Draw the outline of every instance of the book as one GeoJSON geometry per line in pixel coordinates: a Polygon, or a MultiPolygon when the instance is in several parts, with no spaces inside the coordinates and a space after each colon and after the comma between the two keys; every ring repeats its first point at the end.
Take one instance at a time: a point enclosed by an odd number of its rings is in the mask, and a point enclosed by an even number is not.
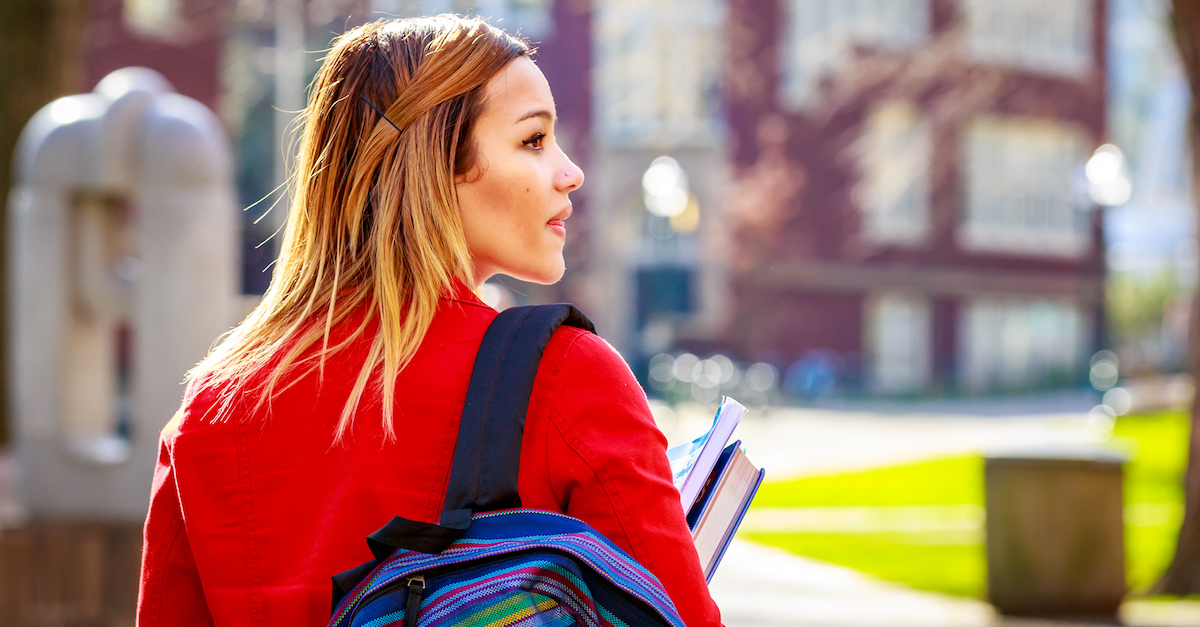
{"type": "Polygon", "coordinates": [[[667,452],[676,487],[680,490],[682,506],[685,512],[691,509],[720,455],[745,411],[745,407],[733,399],[725,397],[718,409],[712,426],[709,431],[689,443],[671,448],[667,452]]]}
{"type": "Polygon", "coordinates": [[[695,529],[700,517],[706,509],[715,491],[714,486],[724,477],[728,464],[735,450],[740,447],[742,441],[738,440],[726,447],[722,452],[707,479],[696,501],[687,513],[687,522],[690,529],[695,529]]]}
{"type": "Polygon", "coordinates": [[[725,397],[720,405],[711,428],[695,440],[668,450],[675,483],[681,494],[681,500],[706,579],[710,581],[757,491],[766,472],[754,466],[746,456],[740,440],[726,445],[746,409],[736,401],[725,397]]]}
{"type": "Polygon", "coordinates": [[[734,445],[720,478],[714,485],[710,496],[696,515],[697,522],[693,528],[693,538],[707,582],[711,580],[713,575],[731,541],[762,481],[765,471],[754,466],[739,446],[734,445]]]}

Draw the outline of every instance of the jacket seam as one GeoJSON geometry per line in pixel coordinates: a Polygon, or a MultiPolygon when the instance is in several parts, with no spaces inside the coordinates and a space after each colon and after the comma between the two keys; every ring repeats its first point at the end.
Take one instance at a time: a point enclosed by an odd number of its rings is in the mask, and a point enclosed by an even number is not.
{"type": "Polygon", "coordinates": [[[551,399],[551,406],[553,406],[554,396],[558,389],[557,378],[561,371],[562,366],[570,352],[577,342],[582,338],[592,333],[584,331],[571,338],[565,347],[561,350],[559,355],[552,368],[551,373],[556,378],[556,384],[552,390],[551,399]]]}
{"type": "MultiPolygon", "coordinates": [[[[593,462],[592,458],[593,454],[586,444],[577,438],[568,430],[563,428],[554,417],[562,418],[562,415],[552,406],[550,410],[553,424],[568,447],[580,457],[597,478],[615,514],[618,525],[635,553],[648,557],[648,553],[639,535],[629,529],[625,520],[628,512],[624,505],[624,499],[615,481],[604,466],[593,462]]],[[[638,559],[640,564],[643,559],[638,559]]]]}
{"type": "Polygon", "coordinates": [[[249,466],[249,456],[248,445],[245,440],[243,421],[236,421],[235,433],[238,455],[239,484],[243,508],[243,524],[246,528],[244,533],[247,555],[247,566],[250,583],[249,595],[251,624],[262,625],[261,606],[261,584],[259,576],[256,531],[253,508],[252,478],[249,466]]]}
{"type": "MultiPolygon", "coordinates": [[[[557,359],[551,364],[550,373],[551,382],[547,383],[546,388],[547,401],[546,406],[547,420],[565,441],[565,437],[553,416],[561,417],[561,413],[555,409],[554,404],[560,384],[559,376],[563,362],[574,346],[586,333],[578,333],[571,338],[561,351],[557,359]]],[[[545,437],[544,459],[546,466],[545,479],[551,493],[565,514],[569,505],[554,483],[550,466],[550,444],[549,437],[545,437]]]]}
{"type": "Polygon", "coordinates": [[[146,600],[152,605],[147,608],[146,615],[150,620],[148,627],[162,624],[162,596],[165,583],[165,575],[166,563],[169,558],[170,551],[183,528],[181,515],[173,511],[168,526],[168,532],[163,535],[155,549],[155,555],[152,570],[154,579],[150,583],[150,590],[146,600]]]}
{"type": "Polygon", "coordinates": [[[464,299],[449,297],[441,297],[440,300],[443,300],[472,306],[484,309],[495,311],[492,307],[484,303],[464,299]]]}
{"type": "Polygon", "coordinates": [[[569,510],[569,505],[557,488],[551,474],[551,468],[550,429],[552,428],[562,436],[557,426],[553,424],[553,420],[548,411],[546,421],[551,423],[546,429],[546,437],[543,438],[543,453],[542,457],[545,482],[558,507],[558,511],[565,514],[569,510]]]}

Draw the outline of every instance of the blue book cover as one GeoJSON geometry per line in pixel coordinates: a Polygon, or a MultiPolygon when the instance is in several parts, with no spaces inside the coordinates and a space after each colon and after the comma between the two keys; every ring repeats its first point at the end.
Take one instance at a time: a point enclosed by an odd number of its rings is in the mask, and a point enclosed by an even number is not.
{"type": "Polygon", "coordinates": [[[680,491],[682,506],[685,512],[690,511],[720,454],[725,447],[745,411],[745,407],[733,399],[726,397],[722,402],[714,418],[713,426],[705,433],[691,442],[671,448],[667,452],[676,488],[680,491]]]}

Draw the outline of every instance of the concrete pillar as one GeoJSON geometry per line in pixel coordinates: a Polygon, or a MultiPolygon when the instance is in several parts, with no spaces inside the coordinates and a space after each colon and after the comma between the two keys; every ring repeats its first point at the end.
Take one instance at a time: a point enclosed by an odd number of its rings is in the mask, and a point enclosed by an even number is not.
{"type": "Polygon", "coordinates": [[[17,148],[15,182],[9,201],[10,367],[18,457],[24,502],[33,516],[137,521],[145,515],[159,432],[179,406],[185,372],[205,355],[213,340],[235,323],[237,288],[237,228],[231,154],[224,131],[212,112],[196,101],[175,93],[163,76],[145,68],[124,68],[103,79],[92,93],[65,97],[47,105],[26,125],[17,148]]]}

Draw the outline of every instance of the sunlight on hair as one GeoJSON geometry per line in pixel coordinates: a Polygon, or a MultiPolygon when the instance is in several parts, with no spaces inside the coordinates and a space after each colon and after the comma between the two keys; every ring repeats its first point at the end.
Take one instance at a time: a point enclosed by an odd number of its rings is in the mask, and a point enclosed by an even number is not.
{"type": "Polygon", "coordinates": [[[188,375],[189,395],[210,388],[220,397],[217,419],[227,419],[237,398],[257,396],[257,409],[308,374],[322,375],[326,359],[366,334],[374,336],[366,360],[346,402],[334,436],[338,442],[348,434],[358,408],[368,390],[382,405],[384,434],[394,440],[395,379],[423,341],[442,296],[457,279],[473,285],[472,271],[455,196],[455,178],[472,167],[471,127],[483,109],[482,87],[511,60],[531,53],[528,45],[477,18],[442,15],[434,17],[379,21],[350,30],[335,41],[311,87],[293,175],[293,198],[271,283],[260,305],[188,375]],[[387,120],[363,102],[364,98],[381,109],[387,120]]]}

